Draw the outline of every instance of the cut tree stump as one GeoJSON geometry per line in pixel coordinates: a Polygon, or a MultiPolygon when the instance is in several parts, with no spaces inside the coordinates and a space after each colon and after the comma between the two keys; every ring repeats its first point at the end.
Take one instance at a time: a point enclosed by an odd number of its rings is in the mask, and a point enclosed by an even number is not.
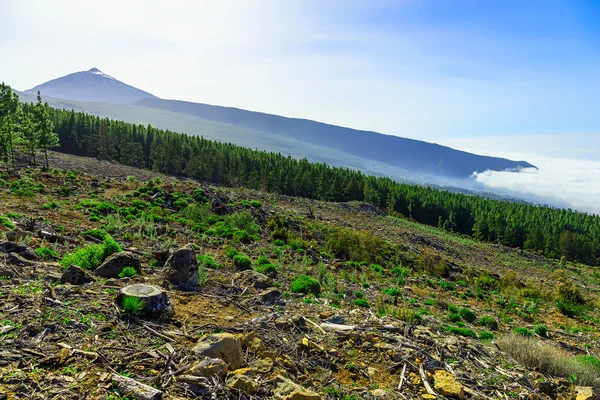
{"type": "Polygon", "coordinates": [[[121,395],[126,396],[130,396],[138,400],[159,400],[163,398],[163,392],[157,389],[129,378],[113,373],[112,376],[112,381],[117,384],[121,395]]]}
{"type": "Polygon", "coordinates": [[[117,299],[117,303],[122,306],[124,297],[133,297],[145,301],[145,306],[143,312],[144,313],[152,315],[160,315],[166,312],[172,312],[172,305],[169,301],[166,292],[157,286],[146,284],[131,284],[120,289],[117,299]]]}

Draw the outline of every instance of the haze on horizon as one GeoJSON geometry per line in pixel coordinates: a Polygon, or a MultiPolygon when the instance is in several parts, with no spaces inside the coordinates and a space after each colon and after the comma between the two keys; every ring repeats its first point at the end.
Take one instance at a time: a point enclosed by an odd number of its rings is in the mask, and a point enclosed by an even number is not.
{"type": "MultiPolygon", "coordinates": [[[[599,213],[600,195],[573,188],[568,182],[581,181],[581,187],[596,184],[600,170],[600,121],[597,103],[600,92],[600,49],[597,45],[600,34],[600,3],[593,0],[548,0],[485,2],[474,0],[410,0],[369,2],[332,0],[250,1],[129,1],[79,2],[72,0],[6,0],[1,2],[0,51],[18,61],[0,63],[0,78],[20,91],[65,74],[96,67],[120,80],[161,97],[228,106],[308,119],[440,143],[479,153],[504,156],[516,152],[551,161],[543,164],[553,166],[567,159],[578,167],[558,169],[552,181],[533,179],[533,185],[518,189],[555,194],[575,208],[599,213]]],[[[480,180],[488,186],[515,187],[510,175],[499,181],[480,180]]]]}

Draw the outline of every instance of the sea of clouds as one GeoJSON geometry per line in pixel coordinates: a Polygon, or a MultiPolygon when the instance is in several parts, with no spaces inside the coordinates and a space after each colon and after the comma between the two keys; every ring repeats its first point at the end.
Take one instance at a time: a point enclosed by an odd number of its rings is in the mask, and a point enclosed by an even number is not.
{"type": "Polygon", "coordinates": [[[526,160],[539,169],[524,169],[519,172],[505,172],[487,171],[473,176],[477,182],[492,191],[558,207],[563,207],[600,215],[600,153],[598,149],[600,142],[600,136],[589,135],[586,147],[580,140],[575,141],[565,137],[559,150],[556,145],[556,138],[552,137],[545,141],[543,137],[536,136],[535,140],[496,139],[460,140],[447,141],[447,143],[467,151],[519,160],[526,160]],[[528,150],[522,151],[513,151],[524,148],[528,150]],[[552,147],[547,145],[553,143],[552,147]]]}

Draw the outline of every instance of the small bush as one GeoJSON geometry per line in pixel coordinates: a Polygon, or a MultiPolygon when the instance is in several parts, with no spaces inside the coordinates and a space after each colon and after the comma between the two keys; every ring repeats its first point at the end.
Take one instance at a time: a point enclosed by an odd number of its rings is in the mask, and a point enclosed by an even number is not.
{"type": "Polygon", "coordinates": [[[532,335],[532,331],[526,328],[519,327],[513,329],[513,333],[526,337],[531,337],[532,335]]]}
{"type": "Polygon", "coordinates": [[[548,332],[547,328],[543,325],[536,325],[534,328],[534,333],[539,336],[546,338],[548,337],[548,332]]]}
{"type": "Polygon", "coordinates": [[[378,274],[382,276],[384,275],[384,268],[381,266],[377,264],[372,264],[370,267],[373,272],[378,274]]]}
{"type": "Polygon", "coordinates": [[[315,279],[309,276],[303,274],[291,281],[290,288],[291,291],[297,293],[312,294],[316,295],[320,294],[321,290],[321,286],[319,282],[315,279]]]}
{"type": "Polygon", "coordinates": [[[47,210],[57,208],[59,207],[58,203],[54,201],[50,201],[42,206],[42,209],[47,210]]]}
{"type": "Polygon", "coordinates": [[[43,259],[54,258],[58,258],[58,253],[55,251],[49,248],[45,247],[42,246],[35,249],[35,253],[43,259]]]}
{"type": "Polygon", "coordinates": [[[473,323],[476,319],[476,317],[475,313],[470,310],[466,308],[459,308],[458,313],[461,317],[464,320],[470,323],[473,323]]]}
{"type": "Polygon", "coordinates": [[[364,294],[363,293],[359,291],[355,291],[354,294],[357,299],[362,299],[364,298],[364,294]]]}
{"type": "Polygon", "coordinates": [[[556,297],[556,301],[570,303],[581,305],[585,303],[585,300],[579,289],[574,282],[570,281],[564,281],[559,284],[557,290],[556,297]]]}
{"type": "Polygon", "coordinates": [[[255,270],[260,273],[270,275],[274,274],[277,272],[277,268],[275,265],[271,264],[261,264],[256,267],[255,270]]]}
{"type": "Polygon", "coordinates": [[[85,235],[93,237],[100,240],[104,240],[108,234],[106,231],[99,229],[93,229],[82,232],[82,235],[85,235]]]}
{"type": "Polygon", "coordinates": [[[240,254],[237,250],[233,249],[228,249],[226,253],[227,257],[233,259],[236,255],[240,254]]]}
{"type": "Polygon", "coordinates": [[[477,335],[473,330],[466,328],[450,326],[446,328],[446,331],[452,334],[454,334],[467,337],[477,338],[477,335]]]}
{"type": "Polygon", "coordinates": [[[359,306],[357,307],[369,308],[370,306],[368,302],[364,299],[357,299],[355,300],[354,301],[354,305],[359,306]]]}
{"type": "Polygon", "coordinates": [[[5,216],[1,214],[0,215],[0,225],[2,225],[10,229],[15,229],[15,225],[5,216]]]}
{"type": "Polygon", "coordinates": [[[272,263],[270,261],[267,257],[260,255],[262,256],[259,256],[256,262],[257,265],[264,265],[272,263]]]}
{"type": "Polygon", "coordinates": [[[118,277],[122,279],[122,278],[131,277],[135,276],[137,273],[136,269],[132,267],[127,266],[129,267],[124,267],[120,274],[118,274],[118,277]]]}
{"type": "Polygon", "coordinates": [[[209,255],[198,255],[197,258],[198,264],[207,268],[213,269],[217,269],[221,267],[214,261],[214,259],[209,255]]]}
{"type": "Polygon", "coordinates": [[[127,315],[134,316],[140,314],[144,309],[146,305],[145,300],[132,296],[125,296],[122,301],[123,310],[127,315]]]}
{"type": "Polygon", "coordinates": [[[115,253],[123,251],[122,250],[118,243],[111,237],[107,236],[101,244],[93,244],[77,250],[64,256],[60,263],[65,269],[72,265],[76,265],[84,269],[93,270],[97,268],[106,258],[115,253]]]}
{"type": "Polygon", "coordinates": [[[579,304],[567,301],[563,301],[559,300],[556,304],[560,312],[564,315],[568,317],[573,318],[579,316],[583,316],[585,313],[585,307],[579,304]]]}
{"type": "Polygon", "coordinates": [[[385,294],[396,297],[398,297],[402,295],[402,293],[399,289],[395,288],[391,288],[386,290],[385,289],[385,294]]]}
{"type": "Polygon", "coordinates": [[[448,311],[449,313],[458,314],[458,307],[457,307],[453,305],[448,305],[448,311]]]}
{"type": "Polygon", "coordinates": [[[483,331],[479,333],[479,339],[482,340],[492,340],[494,339],[494,335],[492,333],[485,331],[483,331]]]}
{"type": "Polygon", "coordinates": [[[455,323],[461,320],[461,316],[458,314],[453,313],[449,313],[448,316],[448,320],[455,323]]]}
{"type": "Polygon", "coordinates": [[[498,330],[498,321],[494,318],[490,316],[485,316],[479,319],[479,324],[488,328],[494,331],[498,330]]]}
{"type": "Polygon", "coordinates": [[[241,254],[236,254],[233,258],[234,263],[238,269],[245,270],[252,268],[251,267],[251,261],[249,257],[245,255],[241,254]]]}

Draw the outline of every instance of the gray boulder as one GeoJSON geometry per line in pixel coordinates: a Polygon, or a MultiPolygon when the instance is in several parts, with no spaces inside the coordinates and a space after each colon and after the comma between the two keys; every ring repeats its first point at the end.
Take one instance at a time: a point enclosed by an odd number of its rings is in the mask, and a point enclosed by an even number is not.
{"type": "Polygon", "coordinates": [[[69,283],[73,285],[82,285],[94,281],[94,279],[88,272],[77,266],[73,265],[65,270],[62,275],[60,279],[61,283],[69,283]]]}
{"type": "Polygon", "coordinates": [[[183,287],[192,287],[196,285],[198,281],[198,272],[199,268],[195,252],[191,243],[174,251],[167,260],[164,266],[161,276],[164,280],[176,285],[183,287]]]}
{"type": "Polygon", "coordinates": [[[95,275],[108,278],[117,277],[125,267],[131,267],[135,269],[138,275],[142,275],[143,273],[139,258],[135,255],[129,252],[120,252],[112,255],[107,258],[94,272],[95,275]]]}

